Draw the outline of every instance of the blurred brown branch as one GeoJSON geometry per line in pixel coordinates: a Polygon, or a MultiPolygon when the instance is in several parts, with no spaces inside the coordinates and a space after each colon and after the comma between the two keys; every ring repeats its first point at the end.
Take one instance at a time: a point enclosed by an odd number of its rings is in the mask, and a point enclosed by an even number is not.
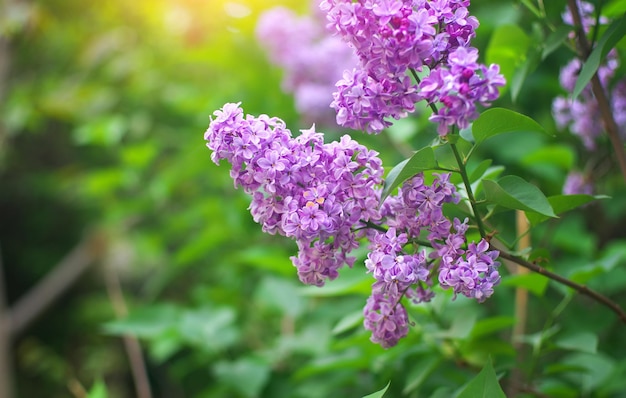
{"type": "Polygon", "coordinates": [[[0,253],[0,397],[7,398],[13,397],[13,375],[11,359],[11,342],[18,334],[22,332],[57,299],[72,286],[84,271],[99,258],[103,256],[106,246],[106,241],[102,233],[92,233],[86,237],[71,251],[40,281],[26,293],[11,307],[6,306],[5,299],[6,295],[2,259],[0,253]]]}
{"type": "MultiPolygon", "coordinates": [[[[592,92],[596,99],[604,125],[612,145],[624,179],[626,180],[626,153],[624,149],[624,144],[619,135],[619,129],[615,120],[610,102],[606,92],[600,80],[597,71],[591,79],[592,92]]],[[[592,50],[591,45],[588,41],[583,27],[579,8],[575,0],[568,0],[568,7],[572,16],[577,32],[577,37],[579,45],[580,56],[584,63],[589,57],[592,50]]]]}

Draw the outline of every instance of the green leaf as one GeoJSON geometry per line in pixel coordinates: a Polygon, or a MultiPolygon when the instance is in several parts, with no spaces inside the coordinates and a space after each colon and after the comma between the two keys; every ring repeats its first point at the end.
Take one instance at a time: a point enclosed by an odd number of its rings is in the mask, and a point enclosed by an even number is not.
{"type": "Polygon", "coordinates": [[[477,177],[475,181],[471,183],[472,190],[474,193],[476,195],[480,193],[482,189],[482,182],[485,180],[490,180],[498,177],[505,170],[504,166],[493,166],[485,170],[483,174],[477,177]]]}
{"type": "Polygon", "coordinates": [[[477,180],[484,175],[484,174],[491,165],[492,164],[492,160],[490,159],[486,159],[479,164],[474,168],[470,170],[468,170],[469,174],[469,178],[470,182],[473,182],[477,180]]]}
{"type": "Polygon", "coordinates": [[[520,0],[520,2],[526,6],[528,10],[532,12],[535,16],[541,19],[543,16],[542,12],[536,7],[533,1],[529,0],[520,0]]]}
{"type": "Polygon", "coordinates": [[[76,128],[73,133],[74,142],[79,145],[85,145],[89,144],[94,145],[113,146],[120,143],[122,139],[128,130],[128,124],[125,118],[119,115],[113,115],[105,118],[92,120],[76,128]]]}
{"type": "Polygon", "coordinates": [[[603,268],[606,272],[612,270],[620,264],[626,261],[626,242],[622,241],[617,241],[607,245],[603,251],[603,256],[596,261],[597,265],[603,268]]]}
{"type": "Polygon", "coordinates": [[[437,337],[442,337],[462,340],[469,336],[476,322],[478,314],[472,309],[476,307],[470,307],[458,312],[458,314],[453,318],[452,323],[449,329],[436,333],[437,337]]]}
{"type": "Polygon", "coordinates": [[[404,143],[409,142],[411,138],[415,136],[419,130],[419,125],[417,120],[412,118],[401,118],[403,119],[396,120],[391,126],[387,128],[387,133],[391,140],[396,143],[404,143]]]}
{"type": "Polygon", "coordinates": [[[363,397],[364,398],[382,398],[386,392],[390,385],[390,380],[387,385],[382,389],[378,391],[363,397]]]}
{"type": "Polygon", "coordinates": [[[492,365],[491,360],[488,361],[478,375],[468,383],[457,397],[458,398],[506,398],[506,397],[499,383],[492,365]]]}
{"type": "MultiPolygon", "coordinates": [[[[561,214],[579,207],[595,200],[607,198],[606,196],[595,196],[580,194],[574,195],[557,195],[548,197],[548,201],[557,215],[561,214]]],[[[536,213],[528,213],[527,216],[530,223],[534,226],[550,218],[536,213]]]]}
{"type": "Polygon", "coordinates": [[[536,273],[528,273],[526,274],[522,274],[507,276],[503,278],[500,284],[502,286],[509,286],[526,289],[538,297],[542,297],[544,294],[550,280],[546,277],[536,273]]]}
{"type": "Polygon", "coordinates": [[[616,366],[615,360],[605,355],[599,354],[581,353],[572,353],[571,355],[560,360],[560,362],[566,365],[581,365],[586,368],[585,374],[577,376],[576,380],[582,396],[590,396],[589,392],[601,386],[609,377],[613,372],[616,366]]]}
{"type": "Polygon", "coordinates": [[[107,398],[108,396],[108,392],[106,386],[106,385],[102,380],[98,380],[92,387],[89,391],[87,397],[88,398],[107,398]]]}
{"type": "Polygon", "coordinates": [[[190,345],[202,349],[206,352],[211,353],[216,353],[229,347],[235,344],[239,337],[239,330],[236,324],[236,314],[233,308],[228,307],[216,308],[211,308],[207,307],[186,311],[176,326],[178,332],[183,340],[190,345]]]}
{"type": "Polygon", "coordinates": [[[269,364],[262,360],[254,357],[245,357],[231,362],[223,361],[219,362],[215,365],[214,370],[218,378],[223,382],[239,392],[245,397],[251,398],[260,396],[261,391],[269,379],[271,370],[269,364]]]}
{"type": "Polygon", "coordinates": [[[555,213],[546,197],[535,185],[529,183],[517,176],[505,176],[496,182],[491,180],[484,180],[483,184],[487,200],[498,205],[511,209],[516,209],[534,212],[550,217],[556,217],[555,213]]]}
{"type": "Polygon", "coordinates": [[[299,316],[303,313],[305,307],[304,302],[302,297],[298,295],[298,289],[301,287],[296,285],[291,277],[289,279],[266,276],[258,285],[255,292],[254,299],[256,303],[280,310],[283,313],[295,318],[299,316]]]}
{"type": "Polygon", "coordinates": [[[328,297],[343,296],[347,295],[371,292],[371,286],[373,282],[371,275],[364,273],[361,268],[355,267],[351,268],[345,267],[339,271],[341,276],[321,287],[315,286],[305,286],[297,289],[298,293],[303,296],[318,297],[328,297]]]}
{"type": "Polygon", "coordinates": [[[363,322],[363,310],[359,310],[353,312],[346,315],[341,319],[339,321],[332,330],[332,334],[336,335],[352,329],[359,325],[363,322]]]}
{"type": "Polygon", "coordinates": [[[529,153],[522,158],[522,163],[525,165],[534,165],[539,163],[555,165],[564,170],[568,170],[571,169],[575,161],[576,155],[572,147],[563,145],[545,145],[529,153]]]}
{"type": "Polygon", "coordinates": [[[596,334],[586,331],[580,331],[575,333],[566,335],[555,340],[555,345],[564,349],[583,352],[593,354],[597,353],[598,337],[596,334]]]}
{"type": "Polygon", "coordinates": [[[169,304],[160,304],[148,307],[133,310],[126,318],[109,322],[104,325],[104,330],[108,333],[119,335],[127,334],[142,338],[154,338],[164,333],[169,329],[173,328],[181,319],[183,312],[182,308],[169,304]]]}
{"type": "Polygon", "coordinates": [[[516,69],[513,75],[510,80],[511,93],[511,97],[513,102],[517,102],[518,95],[527,77],[530,73],[536,69],[539,64],[540,60],[540,55],[539,50],[535,48],[530,50],[527,57],[523,63],[516,69]]]}
{"type": "Polygon", "coordinates": [[[493,108],[485,111],[474,121],[472,128],[472,132],[477,144],[493,136],[504,133],[515,132],[539,132],[547,134],[544,128],[535,121],[529,117],[508,109],[500,108],[493,108]]]}
{"type": "Polygon", "coordinates": [[[612,2],[608,2],[602,9],[602,13],[608,17],[616,17],[620,16],[626,12],[626,3],[622,0],[613,0],[612,2]]]}
{"type": "Polygon", "coordinates": [[[271,272],[287,276],[293,276],[293,265],[289,259],[289,255],[275,247],[264,245],[251,245],[251,246],[238,250],[235,259],[243,264],[252,266],[261,270],[264,272],[271,272]]]}
{"type": "Polygon", "coordinates": [[[413,369],[407,376],[407,382],[402,392],[405,396],[418,389],[426,379],[442,362],[442,357],[436,356],[428,356],[419,362],[413,364],[413,369]]]}
{"type": "Polygon", "coordinates": [[[588,84],[598,69],[600,64],[605,58],[608,53],[626,34],[626,13],[620,19],[616,19],[608,28],[599,40],[597,44],[582,67],[575,86],[572,96],[576,98],[588,84]]]}
{"type": "MultiPolygon", "coordinates": [[[[309,378],[314,375],[327,374],[336,370],[355,369],[369,366],[369,361],[364,357],[360,351],[349,350],[336,354],[331,354],[320,356],[313,360],[308,362],[303,366],[299,367],[297,371],[291,376],[297,380],[303,380],[309,378]]],[[[316,339],[316,336],[310,336],[310,338],[316,339]]]]}
{"type": "Polygon", "coordinates": [[[381,198],[381,204],[385,199],[395,188],[408,179],[423,171],[436,168],[437,164],[432,147],[426,147],[416,152],[411,158],[410,158],[396,165],[389,173],[385,181],[383,192],[381,198]]]}
{"type": "Polygon", "coordinates": [[[544,44],[542,53],[541,57],[542,61],[544,59],[558,48],[567,38],[569,34],[572,30],[572,27],[568,25],[562,25],[549,35],[544,44]]]}
{"type": "Polygon", "coordinates": [[[508,328],[513,326],[517,321],[515,317],[507,316],[496,316],[498,317],[493,317],[482,319],[476,323],[470,334],[471,339],[475,339],[482,336],[489,335],[497,331],[508,328]]]}
{"type": "Polygon", "coordinates": [[[513,76],[515,72],[526,59],[526,55],[531,42],[530,38],[523,29],[516,25],[507,25],[499,25],[494,31],[486,51],[486,60],[487,64],[495,63],[499,65],[501,74],[504,76],[507,82],[511,82],[513,76]]]}
{"type": "Polygon", "coordinates": [[[547,365],[543,373],[547,375],[563,373],[581,373],[581,374],[585,373],[586,369],[583,365],[567,365],[559,363],[555,364],[547,365]]]}

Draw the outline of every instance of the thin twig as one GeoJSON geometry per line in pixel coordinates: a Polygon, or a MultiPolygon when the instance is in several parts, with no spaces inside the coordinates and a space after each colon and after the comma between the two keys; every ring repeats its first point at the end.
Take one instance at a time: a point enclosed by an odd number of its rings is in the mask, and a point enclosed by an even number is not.
{"type": "MultiPolygon", "coordinates": [[[[520,386],[524,385],[524,375],[522,371],[522,365],[525,360],[525,352],[522,341],[522,336],[525,334],[526,328],[528,308],[528,290],[518,286],[515,291],[515,317],[516,321],[511,336],[511,341],[514,348],[517,353],[516,358],[516,363],[509,380],[508,385],[510,397],[518,394],[520,386]]],[[[531,243],[530,235],[528,231],[530,226],[524,212],[520,210],[516,210],[516,227],[518,239],[518,250],[521,251],[530,247],[531,243]]],[[[516,275],[522,275],[530,272],[527,268],[517,265],[514,271],[516,275]]]]}
{"type": "MultiPolygon", "coordinates": [[[[591,83],[592,91],[595,97],[608,135],[612,145],[624,179],[626,180],[626,153],[624,149],[624,145],[619,136],[619,129],[615,120],[613,114],[609,100],[596,71],[591,79],[591,83]]],[[[573,19],[577,34],[582,59],[587,60],[592,50],[585,34],[581,19],[581,15],[575,0],[568,0],[568,6],[573,19]]]]}
{"type": "Polygon", "coordinates": [[[0,249],[0,397],[12,398],[14,396],[12,356],[11,351],[11,321],[10,312],[5,301],[5,289],[2,254],[0,249]]]}
{"type": "Polygon", "coordinates": [[[11,309],[11,334],[15,336],[25,329],[28,325],[49,307],[61,294],[65,292],[102,253],[104,243],[103,236],[96,233],[89,236],[82,241],[55,266],[48,274],[17,301],[11,309]]]}
{"type": "Polygon", "coordinates": [[[486,233],[484,225],[479,213],[477,209],[476,202],[468,176],[464,160],[462,158],[458,150],[458,149],[454,143],[450,143],[451,148],[454,154],[456,160],[459,167],[460,174],[462,178],[467,194],[468,198],[476,223],[478,229],[482,238],[486,238],[486,233]]]}
{"type": "Polygon", "coordinates": [[[616,303],[605,296],[591,289],[584,285],[581,285],[571,280],[554,273],[538,265],[525,260],[519,257],[515,256],[501,250],[499,257],[506,259],[547,277],[553,280],[569,287],[581,294],[586,296],[602,304],[615,312],[623,323],[626,323],[626,312],[616,303]]]}
{"type": "MultiPolygon", "coordinates": [[[[137,338],[130,335],[123,335],[122,338],[129,361],[134,381],[136,392],[138,398],[151,398],[152,394],[145,363],[143,356],[141,347],[137,338]]],[[[107,266],[105,283],[108,294],[117,318],[123,318],[127,316],[128,312],[119,278],[115,269],[115,264],[107,266]]]]}

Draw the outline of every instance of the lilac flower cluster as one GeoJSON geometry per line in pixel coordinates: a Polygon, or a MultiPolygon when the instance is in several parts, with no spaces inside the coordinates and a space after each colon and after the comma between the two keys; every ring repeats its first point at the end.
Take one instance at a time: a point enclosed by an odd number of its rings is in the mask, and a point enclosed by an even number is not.
{"type": "Polygon", "coordinates": [[[449,219],[443,213],[444,203],[459,203],[460,197],[448,174],[434,174],[434,181],[428,185],[421,173],[404,182],[396,195],[388,197],[379,208],[383,169],[378,154],[359,144],[346,135],[339,142],[323,143],[323,135],[311,128],[295,138],[280,119],[267,116],[245,116],[239,104],[229,103],[215,113],[204,136],[214,162],[225,159],[232,164],[231,175],[236,185],[252,196],[250,211],[255,221],[261,224],[264,231],[296,239],[299,254],[291,258],[302,283],[320,286],[337,277],[339,268],[346,264],[352,266],[355,259],[348,254],[359,246],[358,239],[365,237],[370,241],[370,251],[365,262],[366,270],[373,275],[372,294],[364,308],[364,326],[372,332],[371,340],[385,347],[391,347],[408,332],[408,316],[402,301],[404,296],[416,303],[430,301],[434,295],[432,288],[435,276],[440,286],[481,302],[493,294],[493,288],[499,281],[497,251],[490,250],[486,241],[468,244],[465,235],[468,228],[467,220],[449,219]]]}
{"type": "Polygon", "coordinates": [[[324,27],[322,15],[306,16],[298,16],[292,11],[283,7],[276,7],[264,12],[259,18],[256,29],[256,35],[259,42],[267,51],[271,62],[283,69],[285,73],[282,84],[284,92],[293,93],[296,109],[307,122],[334,124],[333,111],[329,108],[336,82],[342,75],[344,69],[353,67],[358,61],[352,49],[345,45],[342,40],[329,34],[324,27]]]}
{"type": "Polygon", "coordinates": [[[419,85],[420,91],[419,99],[424,99],[431,103],[441,103],[437,114],[433,115],[430,120],[438,124],[438,133],[443,136],[447,134],[451,126],[456,126],[461,129],[467,128],[471,121],[475,120],[479,115],[476,109],[476,103],[487,106],[499,96],[497,87],[505,85],[504,77],[499,74],[499,65],[493,64],[488,67],[476,62],[478,58],[478,50],[470,47],[459,47],[448,54],[448,67],[440,67],[433,70],[419,85]]]}
{"type": "MultiPolygon", "coordinates": [[[[595,150],[597,141],[604,131],[602,124],[597,122],[601,117],[597,102],[591,88],[591,84],[588,84],[577,98],[573,99],[565,96],[560,96],[554,99],[552,106],[553,116],[558,127],[562,129],[568,129],[582,140],[584,146],[589,150],[595,150]]],[[[607,56],[603,64],[598,68],[597,72],[600,82],[607,91],[612,108],[613,114],[620,129],[621,134],[626,138],[626,80],[620,81],[611,88],[611,80],[619,66],[619,57],[613,49],[607,56]]],[[[576,58],[570,61],[566,66],[561,69],[559,80],[562,88],[569,93],[573,92],[577,79],[582,67],[582,62],[576,58]]],[[[588,32],[591,26],[595,24],[594,6],[590,3],[578,0],[584,31],[588,32]]],[[[568,8],[563,14],[563,22],[574,25],[568,8]]],[[[607,23],[607,19],[601,18],[599,23],[607,23]]]]}
{"type": "Polygon", "coordinates": [[[232,164],[231,174],[237,187],[241,186],[245,192],[252,195],[251,213],[255,221],[261,224],[264,231],[273,234],[278,233],[296,240],[300,251],[292,260],[303,283],[320,286],[338,276],[338,269],[345,264],[352,265],[355,259],[347,255],[358,245],[359,232],[355,232],[362,223],[378,218],[378,203],[383,172],[382,163],[375,152],[367,149],[346,135],[338,142],[324,143],[322,134],[315,132],[314,127],[294,139],[282,120],[264,115],[256,117],[250,115],[244,116],[239,104],[229,103],[216,112],[204,137],[208,146],[213,152],[211,158],[216,164],[223,158],[232,164]]]}
{"type": "Polygon", "coordinates": [[[449,174],[436,175],[432,185],[426,185],[421,174],[405,182],[397,194],[386,199],[381,208],[381,221],[390,226],[386,232],[370,231],[370,250],[365,265],[376,281],[373,285],[373,291],[364,309],[365,328],[372,331],[371,340],[385,347],[394,346],[408,331],[406,310],[400,301],[404,295],[416,303],[430,301],[434,295],[431,289],[434,272],[438,272],[438,282],[443,289],[451,288],[455,295],[460,294],[481,302],[493,294],[493,288],[500,280],[497,261],[498,251],[489,250],[489,244],[484,240],[466,246],[467,219],[462,222],[456,218],[451,221],[442,213],[443,203],[458,203],[459,196],[454,185],[449,182],[449,174]],[[430,253],[420,246],[419,238],[427,240],[427,246],[433,247],[430,253]]]}
{"type": "MultiPolygon", "coordinates": [[[[557,126],[562,129],[568,129],[580,138],[587,150],[595,150],[597,140],[604,132],[602,124],[597,122],[601,119],[600,111],[590,84],[588,84],[577,98],[573,99],[569,97],[559,96],[554,99],[552,109],[557,126]]],[[[626,117],[624,113],[626,102],[626,81],[622,81],[608,91],[610,102],[620,130],[624,135],[626,124],[626,117]]],[[[573,92],[578,76],[582,67],[582,62],[576,58],[570,61],[561,71],[559,80],[562,88],[569,92],[573,92]]],[[[619,58],[614,50],[607,55],[606,62],[599,67],[597,72],[601,83],[605,88],[609,88],[611,80],[619,66],[619,58]]]]}
{"type": "MultiPolygon", "coordinates": [[[[584,32],[588,33],[592,27],[596,25],[595,6],[591,3],[584,1],[580,0],[576,0],[576,4],[580,14],[582,27],[584,32]]],[[[575,25],[574,20],[569,7],[566,7],[561,16],[563,21],[567,24],[573,26],[575,25]]],[[[600,16],[597,23],[604,24],[608,23],[608,19],[604,16],[600,16]]],[[[570,32],[569,38],[575,38],[575,32],[570,32]]]]}
{"type": "Polygon", "coordinates": [[[406,297],[416,303],[430,301],[434,295],[432,289],[434,274],[438,272],[438,283],[443,287],[481,302],[493,293],[493,286],[499,282],[497,251],[490,251],[488,243],[482,240],[477,244],[466,244],[467,221],[449,220],[443,213],[444,203],[458,203],[460,196],[446,174],[436,175],[432,184],[426,184],[422,173],[404,182],[397,195],[388,197],[379,208],[383,169],[378,154],[359,144],[346,135],[339,142],[323,143],[323,135],[310,128],[294,139],[282,120],[264,115],[258,116],[244,115],[239,103],[229,103],[215,113],[204,136],[214,162],[225,159],[232,165],[231,174],[235,184],[253,197],[250,210],[254,220],[262,225],[263,231],[296,239],[299,254],[291,258],[302,283],[320,286],[337,277],[339,268],[346,264],[352,266],[355,259],[348,254],[359,245],[358,240],[364,237],[370,239],[370,251],[364,264],[375,280],[371,295],[364,309],[365,327],[373,333],[371,340],[385,347],[391,347],[408,332],[408,316],[401,299],[406,297]]]}
{"type": "Polygon", "coordinates": [[[359,67],[351,71],[346,71],[342,80],[338,82],[332,106],[337,111],[337,123],[376,134],[391,124],[390,118],[399,119],[414,111],[416,102],[423,99],[434,105],[440,104],[441,108],[430,119],[439,125],[438,131],[442,135],[447,134],[450,126],[466,127],[468,123],[477,117],[476,102],[486,106],[498,97],[498,88],[505,83],[497,65],[486,66],[476,63],[478,51],[469,45],[479,21],[468,13],[469,0],[323,0],[319,6],[326,12],[329,23],[329,28],[341,35],[355,50],[360,60],[359,67]],[[409,78],[407,74],[430,71],[430,75],[420,83],[409,78]]]}
{"type": "Polygon", "coordinates": [[[580,194],[593,195],[593,186],[590,181],[588,176],[580,172],[576,171],[571,171],[567,176],[563,188],[563,194],[568,195],[580,194]]]}

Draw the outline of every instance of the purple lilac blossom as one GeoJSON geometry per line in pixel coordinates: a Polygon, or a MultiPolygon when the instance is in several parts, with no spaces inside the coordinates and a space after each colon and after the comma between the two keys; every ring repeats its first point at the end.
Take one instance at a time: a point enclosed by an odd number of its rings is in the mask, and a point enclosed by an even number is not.
{"type": "Polygon", "coordinates": [[[404,183],[397,194],[386,199],[381,208],[381,221],[390,226],[386,232],[376,230],[369,232],[370,248],[365,264],[368,271],[375,279],[372,289],[372,293],[364,310],[364,327],[372,332],[371,340],[385,347],[394,346],[407,332],[404,307],[401,300],[404,295],[414,303],[429,302],[435,296],[431,288],[434,277],[444,289],[451,288],[455,295],[460,294],[482,302],[493,294],[493,289],[500,281],[497,258],[500,252],[489,249],[489,243],[483,239],[478,243],[468,243],[465,234],[468,228],[467,219],[462,222],[455,218],[451,221],[443,213],[442,207],[446,203],[457,203],[460,199],[455,187],[449,180],[449,174],[435,174],[435,179],[431,185],[425,185],[423,175],[419,174],[404,183]],[[429,252],[417,242],[420,238],[428,240],[427,245],[433,249],[429,252]],[[433,276],[436,271],[439,276],[433,276]]]}
{"type": "Polygon", "coordinates": [[[384,348],[389,348],[395,346],[399,340],[408,333],[408,316],[405,307],[395,299],[384,294],[380,293],[373,293],[368,299],[364,309],[364,325],[366,329],[372,331],[371,341],[380,345],[384,348]]]}
{"type": "Polygon", "coordinates": [[[256,27],[256,35],[259,42],[266,51],[271,62],[283,69],[284,73],[282,87],[285,92],[293,93],[296,109],[306,122],[312,123],[335,124],[330,106],[336,81],[342,76],[342,71],[357,64],[358,60],[351,48],[338,38],[331,35],[325,30],[322,15],[298,16],[292,11],[283,7],[276,7],[261,14],[256,27]]]}
{"type": "MultiPolygon", "coordinates": [[[[584,147],[589,150],[595,150],[598,138],[604,133],[604,126],[597,121],[602,120],[599,107],[589,83],[575,99],[568,96],[558,96],[553,100],[552,111],[557,127],[561,129],[567,129],[582,140],[584,147]]],[[[619,58],[615,50],[611,50],[597,70],[600,82],[607,92],[616,122],[622,135],[626,137],[626,115],[624,117],[626,93],[626,80],[620,81],[611,88],[611,80],[619,66],[619,58]]],[[[569,93],[573,92],[583,63],[575,58],[561,69],[559,80],[562,88],[569,93]]],[[[581,1],[577,2],[582,17],[583,27],[587,33],[596,22],[593,4],[581,1]]],[[[573,25],[572,18],[568,8],[563,14],[563,22],[573,25]]],[[[600,17],[600,23],[607,23],[606,19],[600,17]]]]}
{"type": "MultiPolygon", "coordinates": [[[[591,3],[584,1],[576,0],[576,4],[580,13],[582,26],[585,33],[588,33],[592,27],[596,25],[595,6],[591,3]]],[[[562,13],[562,19],[565,23],[569,25],[574,26],[574,22],[573,17],[568,6],[562,13]]],[[[606,17],[600,16],[599,21],[600,24],[604,24],[608,23],[608,19],[606,17]]],[[[575,33],[573,30],[569,35],[570,38],[575,38],[575,33]]]]}
{"type": "Polygon", "coordinates": [[[382,163],[375,152],[367,149],[346,135],[339,142],[323,143],[323,135],[313,129],[305,130],[294,139],[282,120],[264,115],[256,117],[250,115],[244,116],[239,104],[226,104],[222,109],[215,112],[205,136],[209,149],[213,150],[211,157],[216,164],[223,158],[232,164],[231,174],[237,187],[241,186],[245,192],[252,195],[250,210],[254,220],[262,225],[266,233],[283,235],[297,240],[299,252],[292,260],[303,283],[321,286],[327,280],[336,278],[340,267],[354,264],[354,258],[347,255],[358,246],[357,240],[363,232],[354,232],[363,221],[375,220],[379,217],[377,209],[383,172],[382,163]]]}
{"type": "Polygon", "coordinates": [[[430,117],[430,120],[438,124],[438,133],[443,136],[448,134],[450,127],[455,126],[461,129],[467,128],[471,121],[475,120],[479,114],[476,108],[476,104],[487,106],[499,96],[498,88],[505,85],[504,77],[499,73],[499,65],[493,64],[488,67],[476,62],[478,58],[478,50],[471,47],[459,47],[449,53],[447,66],[441,66],[433,70],[419,85],[419,98],[431,103],[440,103],[438,112],[430,117]]]}
{"type": "Polygon", "coordinates": [[[580,194],[593,195],[593,186],[586,175],[580,172],[572,171],[567,176],[563,188],[563,194],[568,195],[580,194]]]}
{"type": "Polygon", "coordinates": [[[486,66],[476,63],[477,51],[469,46],[479,21],[468,13],[469,1],[449,0],[386,0],[382,1],[364,0],[323,0],[319,6],[327,15],[329,29],[337,33],[354,48],[360,60],[359,66],[354,71],[346,71],[342,80],[337,83],[337,91],[331,106],[337,111],[337,123],[347,127],[364,130],[369,133],[378,133],[391,124],[390,118],[400,119],[415,111],[414,103],[424,98],[433,105],[442,104],[441,109],[430,119],[439,125],[438,133],[445,135],[452,124],[462,129],[477,117],[475,102],[485,106],[498,97],[498,87],[504,85],[504,79],[500,74],[497,65],[486,66]],[[430,71],[432,77],[426,85],[408,78],[408,72],[430,71]]]}
{"type": "Polygon", "coordinates": [[[444,203],[459,203],[460,197],[448,174],[435,174],[432,184],[426,184],[423,175],[419,174],[404,182],[397,194],[387,198],[379,208],[383,169],[376,152],[369,150],[346,135],[338,142],[323,143],[323,136],[312,127],[294,139],[282,120],[264,115],[257,116],[245,115],[239,104],[228,103],[215,113],[204,136],[215,164],[225,159],[232,164],[231,175],[236,185],[252,196],[251,214],[267,233],[282,235],[296,240],[299,253],[291,258],[302,283],[319,286],[338,277],[340,268],[345,265],[352,266],[356,259],[348,255],[359,246],[359,238],[369,238],[371,247],[364,266],[374,279],[372,293],[364,309],[364,327],[372,332],[371,340],[386,348],[395,345],[408,331],[408,317],[402,299],[406,298],[414,303],[427,302],[434,297],[432,286],[435,280],[443,287],[481,302],[492,295],[494,286],[499,282],[497,251],[491,250],[485,240],[468,244],[465,235],[468,228],[468,220],[448,219],[443,212],[444,203]],[[374,223],[380,228],[371,228],[374,223]]]}

